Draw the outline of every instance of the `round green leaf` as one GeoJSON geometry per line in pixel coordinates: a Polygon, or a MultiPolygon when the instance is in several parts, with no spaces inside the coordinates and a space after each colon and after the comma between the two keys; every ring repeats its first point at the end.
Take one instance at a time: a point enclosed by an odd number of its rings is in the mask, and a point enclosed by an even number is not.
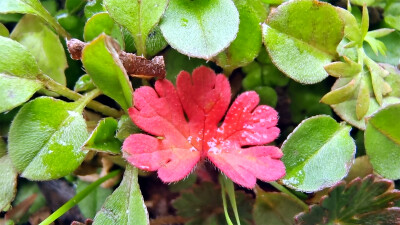
{"type": "Polygon", "coordinates": [[[95,129],[90,136],[86,142],[84,146],[85,149],[96,151],[100,151],[109,153],[113,154],[117,154],[121,153],[121,148],[122,144],[121,141],[115,138],[116,132],[118,128],[118,121],[113,118],[109,117],[100,121],[95,129]]]}
{"type": "Polygon", "coordinates": [[[235,39],[239,26],[239,14],[234,4],[231,0],[195,0],[191,1],[183,0],[175,0],[170,2],[162,20],[160,26],[162,32],[167,42],[175,49],[183,54],[193,57],[209,59],[221,52],[224,49],[235,39]]]}
{"type": "Polygon", "coordinates": [[[274,64],[283,72],[293,79],[299,82],[309,84],[320,82],[328,76],[323,66],[329,63],[336,55],[336,48],[342,39],[344,26],[335,8],[331,4],[310,0],[294,0],[283,4],[278,7],[275,12],[270,14],[268,20],[268,25],[263,24],[263,40],[274,64]]]}
{"type": "Polygon", "coordinates": [[[146,46],[146,40],[151,30],[156,26],[164,12],[168,4],[168,0],[143,0],[139,1],[123,0],[104,0],[107,9],[110,15],[115,21],[128,29],[133,36],[135,44],[137,50],[139,55],[147,55],[146,46]]]}
{"type": "Polygon", "coordinates": [[[89,91],[95,89],[95,84],[94,86],[93,82],[88,74],[85,74],[80,77],[79,78],[76,82],[74,87],[74,91],[78,92],[82,92],[89,91]]]}
{"type": "Polygon", "coordinates": [[[39,73],[39,69],[36,61],[32,54],[28,51],[27,51],[25,47],[19,43],[11,39],[4,37],[0,36],[0,58],[3,60],[0,60],[0,73],[5,73],[27,78],[33,78],[39,73]]]}
{"type": "Polygon", "coordinates": [[[124,109],[131,107],[133,103],[132,94],[133,94],[133,90],[124,67],[119,59],[118,50],[113,47],[117,44],[113,40],[106,35],[102,34],[83,49],[82,56],[82,62],[87,72],[90,76],[97,87],[106,95],[112,98],[124,109]]]}
{"type": "Polygon", "coordinates": [[[37,81],[28,79],[11,76],[4,74],[0,74],[0,99],[2,99],[2,104],[0,104],[0,112],[4,112],[12,109],[20,105],[30,99],[31,96],[43,86],[37,81]]]}
{"type": "Polygon", "coordinates": [[[13,165],[9,157],[6,155],[7,156],[0,157],[0,172],[1,170],[0,177],[0,212],[9,205],[14,198],[16,193],[17,178],[18,174],[13,165]]]}
{"type": "Polygon", "coordinates": [[[123,39],[122,34],[120,30],[120,28],[111,18],[108,13],[104,12],[100,13],[98,13],[94,15],[90,18],[87,21],[84,28],[84,37],[85,41],[91,41],[104,32],[104,33],[117,39],[121,46],[123,46],[123,39]]]}
{"type": "Polygon", "coordinates": [[[368,120],[365,132],[365,145],[367,154],[373,167],[376,172],[385,177],[391,179],[400,179],[400,160],[399,162],[400,154],[400,121],[398,118],[400,114],[400,104],[394,104],[386,107],[372,115],[368,120]]]}
{"type": "Polygon", "coordinates": [[[330,117],[325,115],[320,115],[304,120],[288,137],[281,148],[284,154],[282,160],[286,167],[286,175],[282,180],[284,184],[297,190],[307,192],[312,192],[320,190],[324,188],[332,186],[339,182],[342,178],[346,176],[353,162],[356,148],[355,143],[349,134],[351,127],[343,124],[340,124],[330,117]]]}
{"type": "Polygon", "coordinates": [[[64,49],[58,36],[44,24],[40,18],[32,15],[25,15],[19,22],[10,35],[11,38],[19,42],[29,50],[35,58],[41,71],[59,83],[65,85],[66,83],[66,78],[64,72],[68,65],[64,49]]]}
{"type": "Polygon", "coordinates": [[[40,97],[24,105],[15,117],[10,129],[9,138],[9,155],[17,170],[22,173],[21,176],[33,180],[44,180],[60,178],[74,171],[81,163],[85,156],[85,152],[81,151],[81,147],[87,138],[88,134],[86,128],[86,124],[81,114],[82,106],[76,103],[68,103],[48,97],[40,97]]]}
{"type": "MultiPolygon", "coordinates": [[[[239,20],[240,18],[239,30],[236,38],[230,45],[226,50],[217,55],[216,60],[217,64],[222,67],[227,71],[231,72],[236,68],[243,66],[253,61],[258,54],[260,50],[262,44],[261,35],[261,28],[259,24],[261,22],[257,14],[255,9],[251,5],[252,2],[260,2],[257,0],[234,0],[235,4],[239,12],[239,20]]],[[[259,11],[260,10],[264,9],[264,14],[267,14],[265,9],[261,3],[259,11]]]]}

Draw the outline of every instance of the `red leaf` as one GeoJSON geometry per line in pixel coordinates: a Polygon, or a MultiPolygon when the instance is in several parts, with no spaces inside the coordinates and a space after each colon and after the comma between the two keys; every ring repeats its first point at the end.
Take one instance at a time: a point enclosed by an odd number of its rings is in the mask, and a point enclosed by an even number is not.
{"type": "Polygon", "coordinates": [[[254,92],[245,92],[236,99],[227,113],[225,120],[219,128],[218,125],[228,108],[231,96],[229,83],[226,77],[222,74],[217,75],[209,68],[202,66],[193,71],[193,75],[183,71],[177,76],[177,90],[169,80],[158,80],[155,85],[155,90],[149,87],[141,87],[134,92],[135,106],[129,109],[129,113],[133,121],[142,129],[150,134],[158,137],[142,134],[134,134],[127,138],[123,145],[124,157],[132,164],[143,170],[152,171],[158,171],[159,178],[165,182],[173,182],[182,179],[189,174],[199,160],[208,158],[214,164],[226,175],[238,184],[248,188],[254,187],[257,178],[266,181],[276,180],[285,175],[285,166],[279,159],[283,156],[281,150],[273,146],[261,146],[272,142],[279,134],[279,130],[276,126],[278,118],[277,112],[273,108],[263,105],[257,107],[260,97],[254,92]]]}

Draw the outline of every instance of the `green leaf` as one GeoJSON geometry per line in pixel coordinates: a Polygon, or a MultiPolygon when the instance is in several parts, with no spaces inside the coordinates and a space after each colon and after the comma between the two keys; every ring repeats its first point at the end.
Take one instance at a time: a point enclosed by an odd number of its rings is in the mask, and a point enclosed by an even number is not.
{"type": "Polygon", "coordinates": [[[383,81],[384,83],[383,77],[385,77],[388,75],[388,71],[385,70],[376,63],[367,57],[366,56],[364,61],[365,63],[368,67],[371,77],[372,85],[375,98],[380,105],[382,105],[382,101],[383,95],[382,93],[383,89],[383,81]]]}
{"type": "Polygon", "coordinates": [[[324,68],[329,75],[339,78],[342,77],[352,77],[358,74],[362,71],[362,66],[359,64],[344,56],[345,62],[334,62],[324,66],[324,68]]]}
{"type": "Polygon", "coordinates": [[[373,114],[367,121],[368,121],[365,132],[365,145],[367,154],[373,167],[376,172],[385,177],[391,179],[400,179],[400,164],[399,160],[400,154],[400,121],[397,119],[400,114],[400,104],[394,104],[386,107],[373,114]]]}
{"type": "MultiPolygon", "coordinates": [[[[101,207],[106,199],[112,192],[112,190],[110,189],[103,188],[99,186],[100,187],[98,187],[91,191],[91,193],[78,203],[78,206],[84,217],[89,218],[94,218],[97,212],[101,210],[101,207]]],[[[78,193],[80,192],[90,184],[90,183],[85,182],[80,180],[78,180],[76,188],[76,192],[78,193]]]]}
{"type": "MultiPolygon", "coordinates": [[[[226,224],[226,222],[224,214],[220,188],[217,188],[211,183],[206,182],[201,184],[201,186],[195,186],[190,190],[182,192],[180,197],[173,201],[172,205],[177,210],[177,214],[187,220],[186,225],[218,225],[226,224]]],[[[251,212],[254,201],[251,197],[241,192],[235,192],[238,209],[238,213],[240,216],[240,221],[242,225],[251,225],[252,216],[251,212]]],[[[231,207],[228,207],[229,216],[233,218],[233,212],[231,207]]]]}
{"type": "Polygon", "coordinates": [[[206,65],[206,61],[201,59],[191,58],[182,54],[181,54],[173,49],[169,49],[165,55],[165,60],[167,75],[166,74],[167,79],[175,83],[176,77],[179,73],[179,72],[183,70],[188,72],[190,73],[196,68],[202,65],[206,65]]]}
{"type": "MultiPolygon", "coordinates": [[[[344,120],[350,124],[364,131],[366,127],[364,119],[359,120],[357,117],[356,112],[356,107],[357,101],[356,99],[353,99],[334,105],[331,106],[332,108],[335,112],[337,114],[344,120]]],[[[374,97],[371,97],[368,111],[365,115],[364,118],[369,116],[371,115],[382,107],[384,107],[391,104],[398,103],[400,102],[400,98],[396,97],[392,97],[388,96],[390,97],[385,97],[382,102],[382,106],[380,106],[377,102],[374,97]]]]}
{"type": "Polygon", "coordinates": [[[5,155],[5,156],[0,157],[0,172],[1,170],[0,179],[0,212],[4,210],[7,206],[9,206],[11,202],[14,198],[16,193],[17,180],[18,174],[16,170],[15,170],[11,160],[10,160],[9,156],[5,155]]]}
{"type": "Polygon", "coordinates": [[[2,103],[0,106],[0,112],[8,111],[20,105],[30,99],[35,92],[39,90],[42,86],[40,83],[34,80],[16,77],[0,73],[0,99],[2,99],[2,103]]]}
{"type": "MultiPolygon", "coordinates": [[[[239,30],[235,40],[231,43],[229,47],[222,52],[216,56],[216,63],[223,68],[227,73],[231,73],[234,69],[245,65],[253,61],[258,54],[260,50],[262,44],[261,35],[261,28],[259,24],[261,22],[255,10],[250,3],[259,2],[261,1],[257,0],[233,0],[239,12],[239,21],[240,19],[239,30]]],[[[261,3],[260,9],[264,9],[265,16],[267,13],[265,9],[261,3]]]]}
{"type": "Polygon", "coordinates": [[[0,24],[0,36],[8,37],[9,36],[9,32],[7,28],[1,23],[0,24]]]}
{"type": "Polygon", "coordinates": [[[32,15],[25,15],[19,22],[12,32],[10,36],[13,39],[24,45],[35,58],[41,71],[62,85],[66,85],[66,78],[64,72],[68,65],[63,46],[62,45],[58,36],[45,25],[40,18],[32,15]]]}
{"type": "Polygon", "coordinates": [[[113,154],[120,154],[122,145],[121,141],[114,137],[116,133],[118,126],[118,121],[113,118],[109,117],[100,121],[84,145],[84,149],[90,150],[97,151],[105,152],[113,154]]]}
{"type": "Polygon", "coordinates": [[[120,28],[109,15],[109,14],[105,12],[101,12],[94,15],[88,19],[85,25],[84,30],[84,40],[88,42],[89,41],[91,41],[97,37],[101,34],[104,33],[110,36],[111,36],[118,41],[121,47],[125,46],[124,45],[123,36],[121,32],[120,28]]]}
{"type": "Polygon", "coordinates": [[[344,36],[348,39],[356,43],[360,43],[362,42],[361,35],[361,30],[359,25],[355,17],[352,13],[345,9],[337,7],[336,9],[340,17],[343,21],[345,26],[344,31],[344,36]]]}
{"type": "Polygon", "coordinates": [[[356,111],[357,119],[361,120],[366,114],[368,111],[370,103],[370,95],[368,82],[364,77],[362,80],[361,78],[360,87],[358,93],[356,105],[356,111]]]}
{"type": "Polygon", "coordinates": [[[159,26],[156,26],[150,33],[146,41],[146,48],[147,54],[149,57],[153,57],[154,56],[162,50],[168,46],[168,44],[164,38],[162,34],[161,30],[159,26]]]}
{"type": "Polygon", "coordinates": [[[356,5],[363,6],[365,3],[367,7],[368,6],[369,6],[373,4],[376,0],[350,0],[351,3],[356,5]]]}
{"type": "Polygon", "coordinates": [[[281,147],[284,154],[282,160],[286,167],[286,175],[282,180],[284,184],[299,191],[312,192],[320,190],[324,188],[332,186],[339,182],[342,178],[346,176],[353,162],[355,153],[355,145],[354,141],[349,134],[351,127],[337,122],[329,116],[322,115],[309,118],[300,123],[296,128],[288,137],[281,147]]]}
{"type": "Polygon", "coordinates": [[[182,0],[175,0],[170,2],[168,7],[160,24],[161,30],[166,40],[173,48],[182,53],[191,57],[203,58],[208,60],[215,56],[228,46],[235,39],[239,26],[239,14],[234,4],[231,0],[196,0],[192,1],[182,0]]]}
{"type": "Polygon", "coordinates": [[[260,188],[256,188],[256,202],[253,209],[253,217],[256,225],[292,225],[294,222],[294,216],[299,213],[308,209],[305,208],[291,197],[283,193],[269,192],[265,192],[260,188]]]}
{"type": "Polygon", "coordinates": [[[118,129],[115,135],[115,137],[119,139],[121,141],[125,140],[131,134],[140,132],[140,129],[134,124],[129,116],[125,115],[123,115],[118,122],[118,129]]]}
{"type": "Polygon", "coordinates": [[[112,98],[125,110],[133,105],[133,101],[132,96],[133,90],[126,72],[118,55],[118,49],[115,48],[117,44],[109,37],[103,34],[90,43],[83,49],[82,58],[82,62],[87,72],[90,76],[97,87],[106,95],[112,98]]]}
{"type": "Polygon", "coordinates": [[[350,82],[342,87],[333,90],[322,97],[321,102],[331,105],[336,104],[343,102],[347,100],[353,96],[355,90],[359,83],[359,80],[353,79],[350,82]]]}
{"type": "Polygon", "coordinates": [[[143,198],[141,194],[138,182],[138,172],[137,168],[127,165],[123,179],[120,185],[106,200],[100,211],[95,216],[93,225],[107,225],[109,224],[128,225],[132,224],[143,225],[149,224],[149,220],[147,210],[144,204],[143,198]]]}
{"type": "MultiPolygon", "coordinates": [[[[362,155],[364,156],[357,157],[354,162],[348,174],[344,180],[347,182],[349,182],[354,179],[358,177],[361,178],[363,178],[369,175],[369,174],[373,174],[373,168],[371,164],[367,155],[362,155]]],[[[358,145],[357,147],[357,151],[359,151],[358,145]]]]}
{"type": "Polygon", "coordinates": [[[384,20],[389,26],[398,30],[400,30],[400,2],[396,2],[392,1],[389,3],[387,3],[387,4],[384,11],[384,20]],[[391,5],[388,5],[389,4],[391,5]]]}
{"type": "Polygon", "coordinates": [[[380,40],[386,47],[386,56],[380,54],[378,55],[374,53],[371,47],[368,43],[364,43],[364,49],[367,55],[373,60],[377,62],[379,62],[388,63],[396,66],[399,64],[400,52],[400,47],[399,49],[398,44],[400,41],[400,31],[395,31],[384,37],[380,38],[380,40]]]}
{"type": "Polygon", "coordinates": [[[84,13],[86,18],[90,18],[91,17],[97,13],[102,12],[106,11],[105,10],[103,6],[103,0],[90,0],[92,1],[88,1],[84,8],[84,13]]]}
{"type": "Polygon", "coordinates": [[[392,214],[394,209],[398,212],[398,208],[388,208],[393,205],[393,201],[400,199],[400,192],[394,190],[394,185],[392,181],[383,179],[375,178],[371,175],[363,179],[357,178],[355,179],[347,185],[343,182],[342,182],[330,190],[328,196],[324,197],[320,204],[312,206],[309,212],[303,213],[296,216],[296,224],[301,225],[328,224],[378,224],[393,225],[398,224],[398,218],[393,220],[393,215],[386,217],[384,215],[392,214]],[[374,218],[374,222],[367,219],[371,219],[374,218]]]}
{"type": "Polygon", "coordinates": [[[272,88],[267,86],[260,86],[255,88],[252,90],[256,91],[260,98],[260,104],[264,105],[268,105],[272,107],[275,107],[277,103],[278,99],[278,96],[275,90],[275,89],[272,88]]]}
{"type": "Polygon", "coordinates": [[[0,2],[0,14],[7,13],[15,13],[32,14],[40,17],[46,21],[48,23],[62,36],[66,38],[69,38],[69,34],[61,27],[51,15],[41,4],[39,0],[3,0],[1,1],[0,2]]]}
{"type": "Polygon", "coordinates": [[[2,157],[6,155],[7,153],[7,146],[5,142],[1,136],[0,138],[0,157],[2,157]]]}
{"type": "Polygon", "coordinates": [[[368,10],[366,5],[363,5],[362,13],[361,26],[361,38],[364,39],[367,34],[369,26],[369,17],[368,10]]]}
{"type": "Polygon", "coordinates": [[[0,36],[0,58],[8,60],[0,60],[0,73],[5,73],[21,77],[28,78],[34,78],[40,72],[36,61],[32,54],[28,51],[27,51],[25,47],[19,43],[11,39],[4,37],[0,36]]]}
{"type": "Polygon", "coordinates": [[[94,86],[93,82],[88,74],[85,74],[81,76],[75,84],[74,89],[74,91],[79,92],[89,91],[95,89],[95,84],[94,86]]]}
{"type": "Polygon", "coordinates": [[[79,166],[85,157],[85,152],[81,151],[81,147],[87,138],[88,134],[86,128],[86,124],[81,114],[83,107],[80,102],[72,103],[68,103],[48,97],[40,97],[24,105],[15,117],[10,129],[9,138],[9,155],[17,170],[22,173],[21,176],[32,180],[46,180],[59,178],[69,174],[79,166]]]}
{"type": "Polygon", "coordinates": [[[327,3],[309,0],[300,0],[296,1],[290,1],[279,6],[274,13],[269,14],[268,25],[263,24],[263,40],[274,64],[283,72],[293,79],[299,82],[309,84],[320,82],[328,76],[323,67],[336,57],[336,49],[342,38],[344,26],[335,8],[331,5],[327,3]]]}
{"type": "Polygon", "coordinates": [[[157,25],[167,6],[169,0],[143,0],[139,1],[121,0],[105,0],[105,5],[110,15],[115,21],[128,29],[133,36],[136,48],[138,51],[138,55],[147,55],[146,46],[146,40],[151,30],[157,25]]]}

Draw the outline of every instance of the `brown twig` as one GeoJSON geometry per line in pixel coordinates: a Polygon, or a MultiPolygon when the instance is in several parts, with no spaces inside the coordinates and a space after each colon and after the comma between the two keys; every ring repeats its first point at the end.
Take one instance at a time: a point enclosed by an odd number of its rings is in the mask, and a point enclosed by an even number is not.
{"type": "MultiPolygon", "coordinates": [[[[161,79],[165,78],[166,73],[164,61],[163,56],[157,56],[150,60],[149,60],[144,57],[131,53],[127,53],[123,51],[119,51],[119,57],[126,71],[130,76],[144,78],[149,78],[156,77],[161,79]]],[[[71,39],[67,41],[68,52],[69,51],[72,59],[76,60],[80,60],[82,57],[82,51],[86,45],[86,43],[81,41],[77,39],[71,39]]]]}

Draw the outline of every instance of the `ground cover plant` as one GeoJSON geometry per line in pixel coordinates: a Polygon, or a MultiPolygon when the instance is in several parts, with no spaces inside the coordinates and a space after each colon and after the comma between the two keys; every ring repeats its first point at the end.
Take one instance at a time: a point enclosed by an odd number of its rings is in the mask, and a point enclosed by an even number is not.
{"type": "Polygon", "coordinates": [[[247,224],[251,225],[328,224],[400,224],[400,107],[400,2],[396,0],[357,0],[343,1],[289,0],[55,0],[0,0],[0,224],[132,224],[136,225],[189,224],[247,224]]]}

